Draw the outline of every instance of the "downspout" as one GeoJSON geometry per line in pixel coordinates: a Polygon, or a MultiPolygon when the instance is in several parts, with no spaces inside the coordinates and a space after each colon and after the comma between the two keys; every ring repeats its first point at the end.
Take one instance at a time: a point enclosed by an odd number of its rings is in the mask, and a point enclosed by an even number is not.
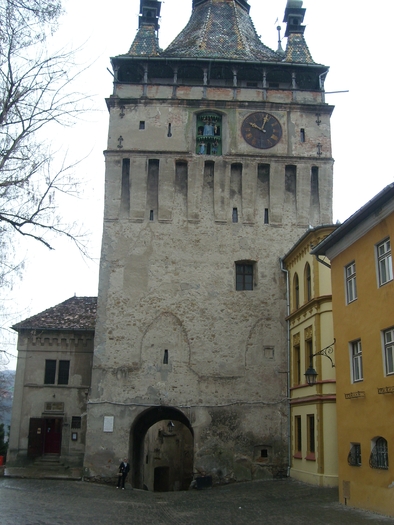
{"type": "Polygon", "coordinates": [[[291,459],[291,419],[290,396],[290,323],[289,319],[290,311],[290,307],[289,280],[289,271],[285,268],[283,259],[280,258],[281,271],[286,274],[286,306],[287,328],[287,388],[288,410],[288,460],[287,477],[290,477],[291,459]]]}

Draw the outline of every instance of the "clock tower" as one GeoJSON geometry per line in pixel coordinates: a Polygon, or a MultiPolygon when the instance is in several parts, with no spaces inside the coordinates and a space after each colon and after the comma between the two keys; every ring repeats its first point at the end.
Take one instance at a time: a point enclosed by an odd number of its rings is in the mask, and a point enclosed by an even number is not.
{"type": "Polygon", "coordinates": [[[193,480],[198,484],[220,483],[285,475],[288,464],[288,427],[286,287],[279,261],[309,226],[331,223],[333,161],[331,156],[330,117],[333,109],[324,100],[324,80],[329,68],[314,62],[304,37],[304,2],[288,0],[285,10],[287,49],[275,51],[264,45],[256,34],[247,0],[192,0],[190,21],[165,50],[160,50],[158,38],[161,1],[141,0],[138,32],[128,52],[113,58],[114,92],[107,100],[110,119],[107,151],[104,222],[92,385],[88,406],[88,425],[85,464],[86,477],[116,477],[119,458],[130,457],[133,486],[153,490],[176,490],[188,487],[193,480]]]}

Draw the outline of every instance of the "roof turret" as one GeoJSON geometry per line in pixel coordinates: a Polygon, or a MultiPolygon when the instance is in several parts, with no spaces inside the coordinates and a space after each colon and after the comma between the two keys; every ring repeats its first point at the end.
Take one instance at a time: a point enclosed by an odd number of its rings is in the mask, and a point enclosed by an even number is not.
{"type": "Polygon", "coordinates": [[[128,54],[132,56],[158,56],[160,52],[158,41],[159,20],[161,7],[161,1],[155,0],[141,0],[140,3],[139,28],[136,36],[129,50],[128,54]]]}
{"type": "Polygon", "coordinates": [[[284,61],[287,62],[306,63],[313,64],[314,62],[304,37],[305,26],[302,24],[304,20],[306,9],[302,7],[304,2],[301,0],[288,0],[283,21],[287,24],[285,35],[288,39],[286,48],[284,61]]]}

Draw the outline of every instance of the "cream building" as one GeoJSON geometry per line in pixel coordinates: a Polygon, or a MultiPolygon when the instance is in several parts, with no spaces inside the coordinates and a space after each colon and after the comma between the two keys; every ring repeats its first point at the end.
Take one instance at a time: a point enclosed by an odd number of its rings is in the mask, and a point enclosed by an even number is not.
{"type": "Polygon", "coordinates": [[[291,477],[305,482],[323,486],[336,486],[338,482],[336,399],[335,363],[330,270],[327,265],[320,264],[311,254],[311,249],[334,230],[336,226],[320,226],[307,231],[283,259],[284,268],[287,272],[289,305],[289,314],[287,318],[289,327],[290,397],[290,423],[291,428],[290,451],[291,477]],[[305,373],[311,367],[317,373],[315,385],[309,385],[305,373]]]}

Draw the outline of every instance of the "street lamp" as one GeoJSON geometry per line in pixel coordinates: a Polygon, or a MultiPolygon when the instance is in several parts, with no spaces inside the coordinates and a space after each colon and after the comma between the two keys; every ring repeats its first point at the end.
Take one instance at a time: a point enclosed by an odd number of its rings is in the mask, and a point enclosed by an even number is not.
{"type": "Polygon", "coordinates": [[[320,351],[310,355],[310,363],[309,367],[305,373],[306,383],[307,381],[308,386],[312,386],[316,384],[317,380],[318,373],[316,371],[313,367],[313,357],[320,355],[327,357],[331,362],[333,368],[335,365],[329,354],[333,353],[334,349],[333,347],[336,341],[334,338],[333,343],[320,351]]]}
{"type": "Polygon", "coordinates": [[[169,421],[168,425],[167,423],[168,432],[171,434],[172,433],[175,426],[173,422],[172,421],[169,421]]]}

